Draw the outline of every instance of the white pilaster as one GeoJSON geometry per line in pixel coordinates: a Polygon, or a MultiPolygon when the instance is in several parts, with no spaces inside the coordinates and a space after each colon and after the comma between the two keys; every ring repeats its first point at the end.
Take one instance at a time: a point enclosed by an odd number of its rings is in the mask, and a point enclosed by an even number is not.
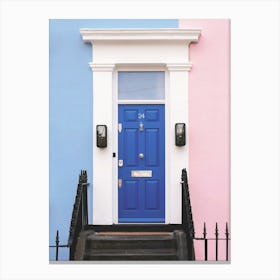
{"type": "Polygon", "coordinates": [[[167,67],[169,75],[169,88],[166,102],[168,103],[169,113],[168,111],[167,131],[166,140],[169,144],[167,158],[168,156],[168,161],[170,178],[167,187],[167,198],[166,202],[168,211],[166,214],[168,220],[172,223],[182,223],[182,207],[181,209],[182,194],[180,181],[181,171],[184,167],[188,169],[188,95],[188,72],[191,68],[190,62],[185,64],[168,64],[167,67]],[[175,123],[186,123],[186,145],[181,147],[175,146],[175,123]]]}
{"type": "Polygon", "coordinates": [[[98,64],[90,63],[90,66],[93,72],[93,102],[94,106],[93,115],[93,194],[93,224],[112,224],[112,207],[113,203],[112,190],[112,119],[112,99],[113,77],[114,64],[98,64]],[[96,125],[103,124],[107,126],[107,148],[98,148],[96,145],[96,125]]]}

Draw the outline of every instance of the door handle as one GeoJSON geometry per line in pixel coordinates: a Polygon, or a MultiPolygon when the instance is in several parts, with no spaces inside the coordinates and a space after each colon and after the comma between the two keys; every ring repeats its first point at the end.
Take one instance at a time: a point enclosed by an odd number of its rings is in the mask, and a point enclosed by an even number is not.
{"type": "Polygon", "coordinates": [[[144,158],[144,154],[143,153],[139,153],[138,157],[141,159],[144,158]]]}

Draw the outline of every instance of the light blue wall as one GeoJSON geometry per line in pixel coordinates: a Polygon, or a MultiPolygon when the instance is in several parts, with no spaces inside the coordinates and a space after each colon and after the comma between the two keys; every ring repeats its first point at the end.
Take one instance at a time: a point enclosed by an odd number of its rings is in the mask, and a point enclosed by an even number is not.
{"type": "MultiPolygon", "coordinates": [[[[89,224],[92,220],[92,153],[93,149],[92,136],[92,117],[93,113],[92,102],[92,73],[87,63],[92,60],[91,53],[91,45],[83,42],[79,32],[80,28],[178,28],[178,20],[171,19],[167,20],[89,20],[86,19],[82,20],[50,20],[49,25],[49,46],[50,62],[49,66],[50,110],[50,165],[49,214],[49,244],[54,246],[55,242],[56,229],[60,232],[60,244],[67,244],[71,216],[80,170],[84,169],[88,171],[89,185],[88,191],[89,203],[89,224]]],[[[68,249],[60,249],[59,260],[68,260],[68,249]]],[[[50,260],[55,260],[55,249],[50,249],[50,260]]]]}

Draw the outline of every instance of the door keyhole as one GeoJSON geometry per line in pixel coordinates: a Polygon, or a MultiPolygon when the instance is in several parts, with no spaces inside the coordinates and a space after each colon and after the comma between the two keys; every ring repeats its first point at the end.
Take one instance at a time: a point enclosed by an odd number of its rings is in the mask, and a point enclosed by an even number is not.
{"type": "Polygon", "coordinates": [[[141,121],[139,124],[139,129],[140,131],[144,131],[144,125],[141,121]]]}

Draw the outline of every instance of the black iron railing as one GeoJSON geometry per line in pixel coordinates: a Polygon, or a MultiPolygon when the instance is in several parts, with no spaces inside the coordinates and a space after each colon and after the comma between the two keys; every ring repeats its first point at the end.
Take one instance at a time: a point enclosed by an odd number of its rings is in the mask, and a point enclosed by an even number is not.
{"type": "Polygon", "coordinates": [[[68,245],[70,249],[69,255],[69,259],[72,260],[74,259],[74,255],[79,234],[88,223],[88,211],[87,192],[87,188],[88,184],[87,179],[87,172],[83,170],[82,170],[80,175],[79,178],[79,183],[77,188],[77,192],[74,205],[73,207],[72,216],[69,233],[68,245]]]}
{"type": "Polygon", "coordinates": [[[56,248],[56,256],[55,260],[58,261],[59,257],[59,248],[68,248],[68,244],[64,245],[59,245],[60,240],[59,239],[59,232],[57,229],[55,241],[56,245],[52,245],[48,247],[52,248],[56,248]]]}
{"type": "Polygon", "coordinates": [[[87,177],[87,172],[84,170],[82,170],[79,176],[79,182],[77,187],[77,191],[73,208],[72,215],[69,232],[68,244],[64,245],[59,245],[59,233],[57,230],[56,237],[56,245],[48,246],[51,248],[56,248],[56,262],[59,257],[59,248],[68,247],[69,249],[69,259],[72,260],[74,259],[74,255],[79,234],[88,223],[88,211],[87,188],[88,184],[87,177]]]}
{"type": "Polygon", "coordinates": [[[209,248],[208,244],[209,242],[207,241],[214,241],[215,243],[215,261],[218,261],[222,259],[219,259],[219,247],[220,241],[224,241],[226,242],[225,247],[225,258],[224,260],[228,261],[230,260],[229,255],[229,243],[231,239],[229,238],[229,234],[228,223],[226,223],[226,225],[224,235],[226,237],[219,237],[220,235],[218,225],[218,223],[216,223],[215,230],[215,237],[211,238],[207,238],[207,236],[206,223],[204,223],[202,235],[204,236],[202,237],[194,237],[195,240],[199,240],[204,241],[204,260],[207,261],[208,261],[209,248]]]}
{"type": "MultiPolygon", "coordinates": [[[[221,240],[226,242],[225,248],[226,254],[225,260],[229,262],[229,244],[230,240],[229,235],[228,223],[226,223],[225,234],[224,238],[219,237],[220,235],[218,225],[216,222],[215,233],[215,238],[208,238],[207,235],[206,224],[204,223],[203,231],[202,233],[203,237],[196,237],[195,234],[190,197],[187,174],[186,169],[183,169],[181,177],[182,193],[182,227],[186,233],[189,256],[189,260],[195,260],[194,247],[194,240],[200,241],[204,241],[204,260],[208,261],[209,250],[208,241],[215,241],[215,260],[219,261],[219,245],[221,240]]],[[[77,193],[73,209],[68,241],[68,245],[59,245],[59,232],[56,233],[56,245],[49,246],[56,249],[56,260],[59,260],[59,248],[67,247],[70,248],[69,259],[73,260],[79,234],[88,223],[88,213],[87,190],[88,183],[87,180],[87,172],[82,170],[79,179],[79,183],[77,189],[77,193]]]]}
{"type": "Polygon", "coordinates": [[[193,240],[194,236],[194,225],[193,221],[191,204],[190,199],[190,195],[189,191],[187,173],[186,169],[183,169],[182,172],[181,176],[182,194],[182,225],[187,237],[187,243],[189,255],[190,257],[189,256],[190,261],[195,259],[194,248],[193,240]]]}
{"type": "Polygon", "coordinates": [[[187,240],[188,248],[189,252],[193,252],[192,256],[192,260],[196,259],[195,258],[194,249],[194,240],[200,240],[204,241],[204,260],[207,261],[208,257],[209,250],[208,241],[215,241],[215,260],[218,261],[219,259],[219,245],[220,241],[226,241],[225,251],[226,249],[226,256],[225,260],[229,262],[229,244],[230,240],[229,236],[228,223],[226,223],[225,238],[219,237],[220,233],[219,232],[218,225],[216,222],[215,233],[215,238],[207,238],[206,224],[204,222],[203,233],[203,237],[195,237],[195,233],[192,213],[192,209],[191,205],[189,188],[188,183],[188,178],[186,169],[183,169],[181,177],[182,191],[182,224],[187,236],[187,240]]]}

